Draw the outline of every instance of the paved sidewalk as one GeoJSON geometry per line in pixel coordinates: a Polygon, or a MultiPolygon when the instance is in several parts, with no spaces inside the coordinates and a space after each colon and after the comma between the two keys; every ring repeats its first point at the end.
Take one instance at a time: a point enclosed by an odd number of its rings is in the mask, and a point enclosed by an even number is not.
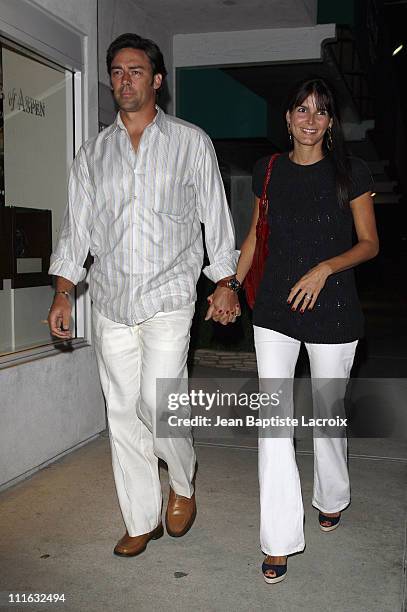
{"type": "MultiPolygon", "coordinates": [[[[1,537],[0,542],[0,592],[38,592],[65,593],[66,603],[44,606],[5,607],[11,610],[61,610],[65,612],[100,611],[172,612],[207,611],[249,612],[266,609],[277,612],[314,612],[318,610],[337,612],[398,612],[402,610],[403,586],[403,556],[405,552],[405,482],[407,459],[405,444],[378,440],[355,440],[351,442],[350,470],[352,485],[352,504],[344,514],[341,526],[335,532],[324,534],[318,528],[316,511],[310,505],[312,481],[312,456],[306,443],[299,445],[298,461],[302,477],[305,512],[306,551],[290,558],[288,579],[279,585],[266,585],[259,571],[262,557],[258,542],[258,499],[256,438],[247,436],[216,444],[197,440],[198,471],[197,480],[198,515],[193,529],[183,538],[173,539],[168,536],[151,543],[140,557],[128,559],[115,557],[111,550],[124,531],[115,495],[107,435],[104,435],[44,469],[28,480],[0,494],[1,537]]],[[[165,469],[161,472],[165,494],[169,488],[165,469]]]]}

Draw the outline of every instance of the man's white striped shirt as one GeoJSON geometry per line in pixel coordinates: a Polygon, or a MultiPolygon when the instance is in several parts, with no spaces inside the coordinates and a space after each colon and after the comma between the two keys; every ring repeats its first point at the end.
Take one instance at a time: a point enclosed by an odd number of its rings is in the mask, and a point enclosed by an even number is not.
{"type": "Polygon", "coordinates": [[[57,246],[51,257],[50,274],[61,276],[76,284],[85,277],[84,263],[89,250],[94,259],[90,272],[89,287],[91,297],[98,311],[112,320],[130,325],[142,322],[158,312],[176,310],[196,300],[196,284],[203,265],[203,248],[201,222],[205,224],[205,242],[210,264],[202,271],[214,282],[235,272],[238,254],[235,248],[234,230],[213,146],[208,136],[198,127],[167,115],[157,107],[157,114],[152,123],[145,128],[136,153],[119,113],[114,123],[81,147],[73,163],[69,179],[68,202],[61,228],[57,246]]]}

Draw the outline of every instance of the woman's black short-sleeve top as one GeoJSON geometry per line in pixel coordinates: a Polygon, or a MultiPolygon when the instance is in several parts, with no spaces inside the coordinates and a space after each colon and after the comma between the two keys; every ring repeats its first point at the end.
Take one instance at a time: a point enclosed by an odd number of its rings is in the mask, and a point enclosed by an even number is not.
{"type": "MultiPolygon", "coordinates": [[[[264,275],[259,288],[253,313],[253,324],[274,330],[302,341],[313,343],[344,343],[354,341],[363,335],[364,320],[354,281],[354,271],[350,269],[332,275],[328,278],[312,311],[292,311],[287,299],[293,285],[310,269],[322,261],[338,255],[352,247],[353,217],[349,206],[341,209],[337,199],[334,168],[328,155],[313,165],[299,165],[290,160],[287,152],[278,157],[274,163],[268,190],[269,205],[268,218],[270,227],[269,250],[264,275]]],[[[357,158],[350,158],[351,172],[350,201],[372,189],[372,178],[366,163],[357,158]]],[[[261,196],[267,165],[270,157],[259,159],[255,166],[252,185],[255,195],[261,196]]]]}

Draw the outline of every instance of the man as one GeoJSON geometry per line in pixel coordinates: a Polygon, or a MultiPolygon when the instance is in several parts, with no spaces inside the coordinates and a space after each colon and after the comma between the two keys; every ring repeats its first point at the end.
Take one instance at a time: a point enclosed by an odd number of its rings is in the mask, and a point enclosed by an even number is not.
{"type": "Polygon", "coordinates": [[[191,437],[161,438],[156,436],[157,414],[165,398],[156,397],[156,378],[185,379],[190,329],[196,295],[196,284],[203,263],[203,249],[200,222],[205,223],[205,240],[210,263],[203,272],[217,284],[207,316],[226,324],[240,314],[236,292],[239,284],[233,276],[237,262],[232,224],[213,147],[205,133],[195,126],[166,115],[154,102],[166,75],[163,57],[156,43],[133,34],[124,34],[111,43],[107,53],[107,65],[114,97],[119,109],[115,122],[81,147],[73,163],[69,181],[69,196],[58,244],[51,258],[50,274],[56,275],[56,293],[49,315],[50,330],[57,338],[68,339],[71,308],[69,293],[85,276],[84,262],[89,250],[95,259],[90,272],[90,294],[93,301],[93,340],[106,402],[115,482],[120,505],[127,531],[114,550],[117,555],[132,556],[142,553],[149,541],[162,535],[162,495],[158,470],[158,458],[168,464],[170,491],[166,517],[167,532],[174,537],[184,535],[192,525],[196,512],[194,485],[195,457],[191,437]]]}

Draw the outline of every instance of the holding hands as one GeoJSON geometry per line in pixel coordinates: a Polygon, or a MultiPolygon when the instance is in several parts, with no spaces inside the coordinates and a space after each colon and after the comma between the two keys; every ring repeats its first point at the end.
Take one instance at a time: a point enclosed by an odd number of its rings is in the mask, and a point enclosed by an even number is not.
{"type": "Polygon", "coordinates": [[[292,288],[288,297],[287,302],[291,305],[291,309],[295,312],[299,306],[301,314],[307,309],[312,310],[320,293],[324,286],[327,278],[333,272],[327,263],[321,263],[310,269],[306,274],[302,276],[292,288]]]}
{"type": "Polygon", "coordinates": [[[236,292],[226,287],[220,287],[218,286],[213,294],[209,295],[207,299],[209,306],[205,317],[205,321],[211,319],[224,325],[235,322],[237,317],[241,314],[240,306],[237,294],[236,292]]]}
{"type": "MultiPolygon", "coordinates": [[[[333,273],[329,263],[323,262],[312,268],[298,280],[292,288],[288,297],[287,301],[293,311],[297,311],[298,307],[302,314],[307,310],[312,310],[316,302],[321,291],[325,285],[327,278],[333,273]]],[[[216,289],[207,299],[209,306],[205,318],[206,321],[211,319],[224,325],[236,322],[237,317],[241,315],[241,311],[237,293],[226,286],[220,286],[218,285],[216,289]]]]}

